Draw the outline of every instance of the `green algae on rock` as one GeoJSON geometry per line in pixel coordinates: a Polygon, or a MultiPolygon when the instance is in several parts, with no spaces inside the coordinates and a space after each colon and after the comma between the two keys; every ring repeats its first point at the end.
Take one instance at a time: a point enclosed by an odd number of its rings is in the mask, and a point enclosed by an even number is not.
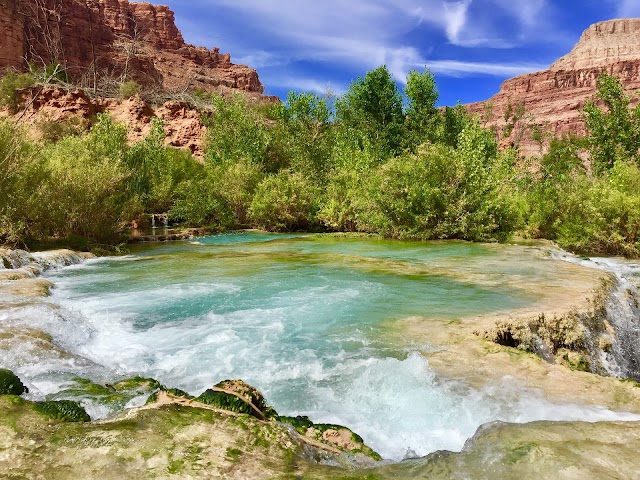
{"type": "Polygon", "coordinates": [[[107,384],[103,385],[97,384],[88,379],[78,377],[73,379],[74,384],[70,387],[48,396],[48,400],[54,400],[71,399],[80,401],[85,400],[110,407],[113,411],[119,411],[125,408],[126,404],[134,398],[145,395],[149,395],[160,389],[165,388],[156,380],[137,376],[132,378],[119,381],[113,384],[107,384]]]}
{"type": "Polygon", "coordinates": [[[5,369],[0,369],[0,395],[21,395],[24,393],[28,393],[28,388],[24,386],[20,379],[12,371],[5,369]]]}
{"type": "Polygon", "coordinates": [[[263,420],[268,418],[277,417],[277,413],[272,407],[268,406],[261,392],[241,380],[224,380],[201,394],[195,401],[233,412],[247,414],[263,420]]]}
{"type": "Polygon", "coordinates": [[[371,458],[376,461],[383,460],[380,455],[365,444],[363,439],[357,434],[348,428],[340,425],[328,424],[315,424],[306,416],[299,416],[293,417],[283,416],[279,416],[278,420],[283,423],[292,425],[299,434],[305,437],[324,444],[336,447],[340,450],[355,454],[361,454],[371,458]]]}
{"type": "Polygon", "coordinates": [[[34,409],[38,412],[52,419],[68,422],[87,422],[91,420],[85,409],[76,402],[68,400],[62,400],[60,401],[54,401],[36,402],[34,405],[34,409]]]}

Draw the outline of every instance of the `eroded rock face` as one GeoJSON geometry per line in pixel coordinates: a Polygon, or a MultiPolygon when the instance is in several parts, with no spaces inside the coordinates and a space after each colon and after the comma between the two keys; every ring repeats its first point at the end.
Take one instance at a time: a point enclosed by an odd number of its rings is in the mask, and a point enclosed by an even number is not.
{"type": "Polygon", "coordinates": [[[264,90],[256,71],[246,66],[231,64],[230,54],[221,54],[218,48],[210,49],[186,44],[175,23],[173,12],[168,7],[141,3],[131,3],[127,0],[0,0],[0,27],[3,33],[0,37],[0,69],[11,67],[21,70],[26,68],[25,58],[39,66],[59,62],[77,82],[82,82],[88,86],[107,77],[118,79],[131,78],[148,87],[154,87],[165,91],[191,89],[224,92],[230,89],[259,94],[264,90]]]}
{"type": "Polygon", "coordinates": [[[499,93],[487,101],[467,105],[469,112],[481,115],[486,126],[495,127],[502,133],[507,124],[505,113],[509,107],[522,103],[528,114],[517,124],[510,135],[503,139],[502,145],[519,144],[523,155],[536,155],[546,147],[532,138],[530,126],[538,125],[542,132],[548,132],[556,136],[571,134],[584,135],[585,128],[579,111],[595,93],[597,78],[604,72],[618,76],[628,91],[640,90],[640,19],[622,19],[597,23],[588,28],[572,51],[554,63],[548,70],[516,77],[503,83],[499,93]]]}

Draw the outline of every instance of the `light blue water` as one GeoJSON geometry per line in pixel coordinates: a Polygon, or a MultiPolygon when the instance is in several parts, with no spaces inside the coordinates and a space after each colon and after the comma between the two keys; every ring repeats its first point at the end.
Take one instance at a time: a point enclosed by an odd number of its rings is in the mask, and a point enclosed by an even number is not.
{"type": "Polygon", "coordinates": [[[104,382],[116,376],[146,375],[196,395],[224,378],[240,378],[258,387],[281,414],[308,415],[316,421],[346,424],[364,437],[365,441],[387,458],[400,459],[409,451],[422,455],[438,449],[459,449],[480,424],[497,419],[519,421],[549,418],[580,418],[583,414],[568,407],[552,406],[516,389],[512,381],[478,392],[451,379],[437,378],[420,352],[438,345],[399,347],[385,339],[385,326],[397,319],[420,315],[426,329],[439,322],[486,313],[505,311],[529,305],[535,300],[526,288],[527,282],[545,282],[555,273],[534,249],[453,242],[405,242],[296,235],[287,236],[245,233],[203,238],[196,243],[183,242],[145,247],[125,257],[92,261],[51,274],[56,286],[52,300],[62,309],[24,313],[36,327],[52,334],[58,343],[83,361],[53,361],[31,375],[31,385],[44,393],[55,391],[66,375],[97,376],[104,382]]]}

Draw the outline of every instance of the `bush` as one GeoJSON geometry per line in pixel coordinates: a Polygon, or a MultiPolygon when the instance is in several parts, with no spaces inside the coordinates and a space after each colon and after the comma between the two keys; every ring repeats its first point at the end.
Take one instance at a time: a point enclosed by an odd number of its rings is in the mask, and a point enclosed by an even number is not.
{"type": "Polygon", "coordinates": [[[69,136],[78,136],[87,131],[89,122],[81,116],[74,116],[64,119],[54,121],[49,118],[44,118],[37,123],[37,127],[40,132],[40,139],[45,142],[49,143],[53,143],[69,136]]]}
{"type": "Polygon", "coordinates": [[[119,95],[123,98],[127,99],[140,93],[141,91],[141,86],[135,80],[131,80],[125,82],[120,85],[119,90],[119,95]]]}
{"type": "Polygon", "coordinates": [[[133,213],[134,197],[126,186],[130,173],[122,159],[126,150],[126,137],[124,128],[114,123],[106,116],[101,116],[89,135],[82,137],[68,137],[55,144],[49,144],[40,151],[46,169],[47,179],[41,185],[36,195],[39,207],[34,207],[30,213],[28,234],[33,238],[65,238],[71,236],[83,237],[95,243],[111,243],[119,241],[122,227],[133,213]]]}
{"type": "Polygon", "coordinates": [[[25,88],[35,85],[35,79],[32,74],[25,73],[21,74],[14,72],[10,72],[0,79],[0,106],[8,108],[13,114],[17,111],[21,101],[19,90],[25,88]]]}
{"type": "Polygon", "coordinates": [[[270,231],[289,231],[309,229],[316,227],[318,223],[316,217],[319,205],[319,190],[311,184],[307,178],[298,173],[292,173],[288,171],[282,171],[276,175],[270,176],[260,183],[257,189],[250,208],[249,213],[251,219],[257,227],[270,231]]]}
{"type": "Polygon", "coordinates": [[[362,221],[367,231],[376,231],[392,237],[405,237],[425,239],[446,239],[453,238],[479,241],[504,240],[514,229],[516,221],[509,198],[502,190],[504,167],[496,153],[495,142],[476,124],[472,124],[461,132],[458,150],[442,145],[422,145],[416,155],[408,155],[394,159],[379,168],[372,178],[369,194],[372,200],[370,209],[362,221]]]}

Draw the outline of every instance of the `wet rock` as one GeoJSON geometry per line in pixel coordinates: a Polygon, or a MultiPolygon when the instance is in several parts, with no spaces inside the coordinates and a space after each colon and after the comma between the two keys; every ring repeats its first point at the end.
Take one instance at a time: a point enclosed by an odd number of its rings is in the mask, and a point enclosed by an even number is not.
{"type": "Polygon", "coordinates": [[[292,425],[298,433],[304,437],[337,449],[337,450],[354,454],[361,454],[372,459],[377,461],[381,460],[380,455],[365,444],[362,438],[354,432],[348,428],[340,425],[330,424],[315,424],[306,416],[289,417],[285,416],[279,416],[278,420],[283,423],[292,425]]]}
{"type": "Polygon", "coordinates": [[[266,419],[277,416],[276,411],[267,405],[263,395],[260,391],[241,380],[224,380],[205,392],[195,399],[195,401],[236,413],[242,413],[250,415],[260,419],[266,419]]]}
{"type": "Polygon", "coordinates": [[[91,420],[85,409],[76,402],[68,400],[63,400],[59,401],[35,402],[34,409],[38,412],[52,419],[67,422],[87,422],[91,420]]]}
{"type": "Polygon", "coordinates": [[[11,371],[6,369],[0,369],[0,395],[21,395],[28,392],[28,388],[24,386],[20,379],[11,371]]]}

